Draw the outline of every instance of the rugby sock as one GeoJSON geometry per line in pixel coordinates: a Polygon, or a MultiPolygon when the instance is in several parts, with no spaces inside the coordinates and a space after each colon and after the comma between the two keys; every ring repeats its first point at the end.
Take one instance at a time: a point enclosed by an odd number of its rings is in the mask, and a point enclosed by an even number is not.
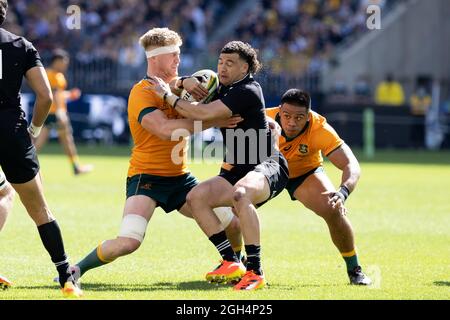
{"type": "Polygon", "coordinates": [[[244,255],[242,251],[242,245],[238,246],[240,247],[234,247],[232,248],[235,254],[239,260],[243,260],[241,259],[245,256],[244,255]]]}
{"type": "Polygon", "coordinates": [[[79,159],[77,155],[73,156],[70,157],[70,162],[71,162],[73,166],[77,166],[79,162],[79,159]]]}
{"type": "Polygon", "coordinates": [[[342,256],[345,261],[347,267],[347,271],[352,271],[356,268],[355,267],[359,266],[358,256],[357,255],[355,249],[349,252],[345,252],[341,253],[342,256]]]}
{"type": "Polygon", "coordinates": [[[79,167],[79,159],[77,155],[70,157],[70,161],[72,165],[74,172],[76,173],[79,167]]]}
{"type": "Polygon", "coordinates": [[[232,248],[228,239],[227,239],[225,231],[221,231],[221,232],[212,235],[209,239],[215,246],[224,260],[228,261],[232,261],[239,262],[239,260],[232,248]]]}
{"type": "Polygon", "coordinates": [[[55,219],[54,221],[38,226],[38,231],[43,244],[46,249],[50,255],[52,261],[55,265],[58,272],[60,281],[60,285],[63,287],[65,283],[70,276],[69,271],[68,273],[69,263],[65,251],[60,229],[55,219]]]}
{"type": "Polygon", "coordinates": [[[261,246],[259,245],[245,245],[245,250],[247,254],[247,270],[253,270],[255,274],[262,275],[261,265],[260,254],[261,250],[261,246]]]}
{"type": "Polygon", "coordinates": [[[107,260],[102,256],[101,247],[102,244],[99,244],[96,248],[83,259],[81,261],[76,264],[80,269],[80,276],[81,276],[86,272],[91,269],[107,264],[113,261],[114,260],[107,260]]]}

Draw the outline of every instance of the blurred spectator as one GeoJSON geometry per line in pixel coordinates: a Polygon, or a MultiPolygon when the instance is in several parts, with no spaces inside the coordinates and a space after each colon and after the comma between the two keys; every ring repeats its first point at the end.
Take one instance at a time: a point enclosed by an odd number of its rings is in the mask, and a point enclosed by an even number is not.
{"type": "Polygon", "coordinates": [[[377,104],[382,105],[399,106],[404,105],[405,101],[403,87],[399,82],[395,81],[392,74],[387,74],[386,79],[379,84],[376,90],[375,101],[377,104]]]}
{"type": "Polygon", "coordinates": [[[333,85],[330,92],[329,91],[329,96],[328,98],[331,103],[344,103],[349,102],[350,99],[349,90],[345,82],[342,78],[338,78],[333,85]]]}
{"type": "Polygon", "coordinates": [[[426,115],[428,111],[431,106],[432,100],[430,94],[428,94],[426,88],[423,86],[419,86],[410,98],[410,111],[414,119],[414,123],[411,129],[411,141],[413,144],[414,148],[423,148],[425,140],[425,121],[426,115]]]}
{"type": "MultiPolygon", "coordinates": [[[[285,80],[298,79],[307,74],[312,80],[319,76],[327,60],[331,57],[336,46],[345,44],[368,31],[366,27],[366,7],[371,4],[381,5],[384,14],[388,5],[400,1],[370,0],[254,0],[252,8],[236,25],[228,14],[235,4],[239,4],[239,0],[79,0],[74,2],[67,0],[10,0],[10,10],[6,23],[6,28],[31,40],[45,60],[54,48],[64,47],[74,57],[73,66],[78,69],[78,74],[90,73],[89,79],[102,79],[106,76],[93,74],[110,72],[108,85],[117,76],[109,70],[118,70],[119,83],[123,83],[125,87],[136,80],[127,78],[141,76],[140,70],[144,62],[142,50],[136,46],[138,37],[153,26],[168,27],[179,32],[183,39],[181,72],[193,72],[192,68],[202,65],[210,68],[216,65],[216,61],[210,62],[210,52],[216,57],[218,49],[228,40],[237,39],[248,42],[259,49],[261,59],[268,75],[280,76],[285,80]],[[66,20],[70,18],[66,11],[69,5],[78,5],[81,10],[81,30],[71,30],[66,27],[66,20]],[[234,29],[217,41],[211,41],[213,35],[222,22],[231,24],[234,29]]],[[[79,81],[89,82],[80,76],[79,81]]],[[[70,77],[74,74],[69,70],[70,77]]]]}
{"type": "Polygon", "coordinates": [[[66,12],[68,6],[74,4],[67,0],[42,0],[38,2],[30,0],[18,0],[10,3],[11,10],[7,18],[6,27],[12,31],[29,38],[40,51],[44,57],[48,56],[54,48],[63,47],[74,54],[75,59],[80,58],[82,62],[88,62],[94,59],[112,58],[123,65],[129,63],[129,58],[138,56],[131,43],[136,43],[139,36],[153,26],[169,27],[179,30],[185,40],[183,50],[207,50],[207,37],[214,29],[214,25],[224,5],[220,3],[226,0],[153,0],[149,1],[133,0],[102,0],[96,1],[80,0],[75,3],[81,10],[81,30],[69,30],[66,26],[66,19],[69,17],[66,12]],[[121,52],[113,54],[112,51],[121,52]]]}
{"type": "MultiPolygon", "coordinates": [[[[366,12],[367,6],[373,4],[378,5],[385,11],[386,5],[386,0],[257,0],[252,9],[238,25],[234,31],[233,37],[249,42],[260,50],[263,64],[267,66],[270,72],[276,74],[286,73],[290,77],[302,75],[306,72],[310,74],[317,74],[322,71],[323,61],[329,58],[335,46],[342,44],[345,40],[367,32],[366,23],[367,16],[366,12]],[[290,57],[294,55],[297,59],[290,57]]],[[[389,1],[390,5],[397,1],[389,1]]]]}
{"type": "Polygon", "coordinates": [[[371,90],[367,76],[363,75],[359,75],[357,79],[354,86],[354,90],[355,102],[360,103],[367,103],[371,102],[372,98],[372,90],[371,90]]]}

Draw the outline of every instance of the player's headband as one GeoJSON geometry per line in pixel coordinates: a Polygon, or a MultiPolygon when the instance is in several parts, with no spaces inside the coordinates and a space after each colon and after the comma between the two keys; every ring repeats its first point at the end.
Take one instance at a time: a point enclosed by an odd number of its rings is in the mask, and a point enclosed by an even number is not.
{"type": "Polygon", "coordinates": [[[173,53],[177,52],[178,54],[180,51],[180,49],[178,45],[171,45],[169,46],[165,46],[156,48],[152,50],[146,51],[146,57],[149,58],[159,55],[164,54],[173,53]]]}

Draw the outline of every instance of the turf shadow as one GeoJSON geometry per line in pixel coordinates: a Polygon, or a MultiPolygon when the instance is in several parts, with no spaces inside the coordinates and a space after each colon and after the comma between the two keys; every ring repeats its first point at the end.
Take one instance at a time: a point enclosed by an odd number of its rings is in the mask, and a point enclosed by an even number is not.
{"type": "MultiPolygon", "coordinates": [[[[189,281],[187,282],[160,282],[144,284],[134,284],[112,283],[83,282],[81,286],[82,289],[88,291],[96,291],[100,292],[105,291],[127,292],[131,291],[138,292],[165,291],[170,290],[176,291],[207,290],[229,289],[229,286],[223,285],[218,286],[210,284],[205,281],[189,281]]],[[[44,285],[38,286],[19,286],[16,288],[33,290],[52,289],[58,289],[57,286],[44,285]]]]}
{"type": "Polygon", "coordinates": [[[331,287],[339,287],[342,285],[336,284],[307,284],[297,285],[277,284],[272,284],[268,283],[268,288],[286,291],[294,290],[298,290],[299,287],[306,288],[312,288],[331,287]]]}
{"type": "MultiPolygon", "coordinates": [[[[82,283],[82,289],[88,291],[105,292],[103,291],[130,292],[130,291],[137,292],[166,291],[168,290],[179,291],[186,291],[199,290],[208,291],[224,289],[225,290],[230,289],[232,285],[217,285],[211,284],[205,281],[189,281],[185,282],[160,282],[145,284],[134,284],[112,283],[106,283],[86,282],[82,283]]],[[[286,291],[291,291],[296,290],[300,287],[308,288],[329,287],[338,287],[338,284],[319,285],[315,284],[290,285],[284,284],[272,284],[268,283],[268,288],[286,291]]],[[[36,286],[17,286],[18,289],[39,290],[46,289],[60,289],[55,285],[38,285],[36,286]]],[[[433,284],[440,286],[449,286],[450,282],[442,281],[437,281],[433,284]]]]}
{"type": "Polygon", "coordinates": [[[450,281],[435,281],[432,283],[436,286],[450,286],[450,281]]]}

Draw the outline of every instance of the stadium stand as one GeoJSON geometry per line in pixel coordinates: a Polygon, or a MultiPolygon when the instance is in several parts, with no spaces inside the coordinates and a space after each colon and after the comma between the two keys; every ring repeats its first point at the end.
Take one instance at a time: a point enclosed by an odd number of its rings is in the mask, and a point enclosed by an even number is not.
{"type": "MultiPolygon", "coordinates": [[[[143,53],[137,41],[140,35],[153,26],[167,26],[182,33],[184,41],[181,72],[190,73],[200,66],[214,67],[215,62],[207,57],[215,55],[221,45],[232,38],[247,41],[259,50],[268,77],[277,80],[268,82],[279,83],[281,78],[300,83],[310,89],[318,89],[319,82],[317,78],[325,59],[329,58],[334,47],[349,38],[365,32],[365,10],[368,2],[378,4],[384,9],[386,0],[286,0],[274,1],[264,0],[252,1],[250,12],[220,41],[209,42],[216,29],[226,24],[233,23],[233,19],[226,18],[228,12],[243,3],[236,1],[214,0],[164,0],[141,1],[137,0],[99,1],[80,0],[77,4],[81,10],[81,29],[72,31],[65,26],[70,15],[66,10],[72,3],[67,0],[43,0],[38,2],[29,0],[16,0],[12,6],[5,26],[14,33],[24,35],[39,49],[45,59],[53,49],[61,47],[69,51],[74,58],[69,73],[69,81],[75,81],[82,90],[92,92],[126,92],[134,81],[142,77],[143,53]],[[302,79],[305,74],[309,75],[308,79],[302,79]]],[[[389,5],[398,1],[389,1],[389,5]]]]}
{"type": "MultiPolygon", "coordinates": [[[[116,101],[111,107],[123,116],[123,102],[117,104],[117,97],[126,98],[133,83],[143,77],[144,53],[138,43],[139,36],[153,26],[166,26],[178,31],[184,38],[180,74],[189,74],[202,68],[216,69],[217,53],[222,45],[231,39],[247,41],[259,50],[264,68],[257,78],[263,87],[267,106],[273,106],[278,102],[280,93],[291,87],[301,88],[311,92],[315,108],[325,113],[334,110],[333,104],[342,104],[349,110],[353,105],[374,107],[376,88],[373,69],[361,72],[361,58],[356,62],[339,60],[339,54],[374,35],[366,26],[368,4],[375,4],[380,7],[384,21],[400,7],[411,7],[412,15],[424,11],[420,1],[410,0],[221,0],[122,0],[76,1],[81,10],[81,28],[73,30],[67,28],[66,23],[70,16],[66,9],[74,3],[67,0],[18,0],[10,2],[10,9],[5,27],[15,33],[27,37],[40,50],[45,62],[53,49],[62,47],[71,53],[72,61],[67,76],[69,83],[80,88],[86,94],[111,95],[107,97],[85,97],[81,107],[93,110],[91,101],[116,101]],[[324,80],[333,83],[328,88],[324,80]],[[333,65],[339,66],[333,71],[333,65]]],[[[411,85],[419,74],[412,74],[407,78],[392,69],[393,74],[405,88],[405,102],[412,93],[411,85]]],[[[441,101],[448,99],[450,85],[448,75],[441,79],[441,101]]],[[[439,108],[445,133],[449,132],[447,108],[443,102],[439,108]]],[[[78,116],[80,126],[85,128],[87,115],[73,115],[75,131],[79,132],[76,121],[78,116]]],[[[408,116],[409,106],[403,104],[401,113],[408,116]]],[[[433,10],[440,10],[437,4],[425,14],[431,15],[433,10]]],[[[385,42],[377,47],[390,47],[385,42]]],[[[400,148],[408,144],[399,143],[400,148]]]]}

